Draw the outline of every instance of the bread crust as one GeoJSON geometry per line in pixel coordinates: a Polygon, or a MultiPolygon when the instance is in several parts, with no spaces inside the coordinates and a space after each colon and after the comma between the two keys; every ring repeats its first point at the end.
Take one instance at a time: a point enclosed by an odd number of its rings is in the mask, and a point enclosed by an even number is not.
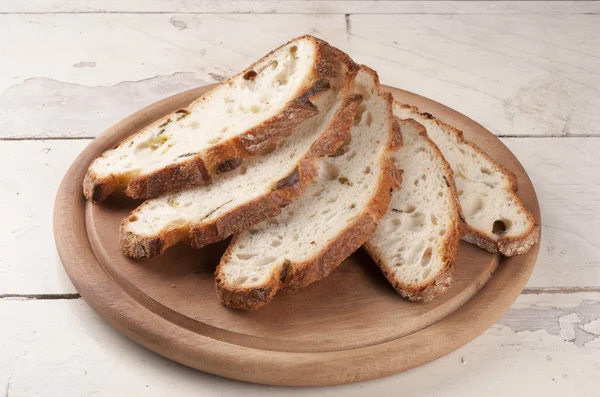
{"type": "MultiPolygon", "coordinates": [[[[324,41],[309,35],[305,35],[294,39],[274,50],[245,70],[229,79],[205,94],[194,102],[209,100],[214,90],[236,78],[247,73],[276,51],[296,40],[311,40],[316,48],[316,60],[311,78],[299,89],[294,99],[287,103],[283,109],[277,114],[239,135],[223,141],[199,153],[192,154],[185,160],[148,173],[133,176],[123,175],[98,176],[90,167],[84,180],[83,191],[85,198],[94,202],[100,202],[117,189],[126,187],[125,194],[136,199],[147,199],[156,197],[164,193],[203,185],[210,183],[213,175],[223,172],[231,171],[241,164],[241,159],[254,156],[266,147],[292,132],[299,124],[318,113],[313,101],[317,96],[331,89],[330,80],[337,77],[340,63],[346,64],[350,69],[356,66],[347,55],[324,41]]],[[[166,116],[141,130],[138,134],[172,120],[177,113],[184,114],[188,109],[182,109],[166,116]]],[[[116,146],[129,144],[131,136],[116,146]]]]}
{"type": "MultiPolygon", "coordinates": [[[[344,228],[340,234],[312,257],[300,263],[295,263],[286,260],[281,266],[272,273],[268,281],[259,287],[241,287],[230,285],[221,277],[221,267],[230,259],[236,236],[232,241],[225,253],[215,273],[217,296],[222,303],[231,308],[254,311],[270,301],[279,289],[283,289],[295,291],[324,278],[373,235],[381,218],[386,214],[391,197],[391,191],[399,187],[402,180],[402,171],[396,168],[388,156],[384,154],[380,161],[382,171],[377,184],[377,189],[367,204],[364,210],[353,223],[344,228]]],[[[388,141],[386,145],[386,154],[401,145],[402,139],[398,134],[400,130],[393,117],[391,105],[393,101],[391,94],[387,93],[379,94],[389,102],[389,111],[388,116],[391,122],[388,141]]]]}
{"type": "Polygon", "coordinates": [[[425,127],[413,119],[406,119],[402,121],[409,123],[419,131],[419,135],[427,142],[442,165],[448,184],[448,190],[451,198],[453,217],[452,226],[443,243],[442,263],[443,262],[442,270],[430,280],[418,285],[411,285],[400,281],[394,278],[392,269],[390,264],[384,260],[376,246],[367,241],[363,247],[379,267],[386,278],[400,295],[413,301],[429,301],[449,288],[453,280],[456,270],[455,266],[459,241],[469,230],[464,220],[454,180],[452,170],[439,149],[427,135],[425,127]]]}
{"type": "Polygon", "coordinates": [[[450,133],[456,136],[458,141],[467,145],[480,154],[493,164],[508,178],[510,191],[523,212],[528,219],[531,225],[528,230],[519,236],[509,237],[501,237],[495,240],[487,236],[485,232],[477,229],[469,225],[469,233],[462,239],[492,253],[497,253],[499,252],[508,257],[525,253],[534,245],[539,241],[540,228],[531,212],[526,208],[516,193],[518,189],[518,183],[515,175],[493,159],[476,145],[472,142],[464,138],[463,132],[437,119],[429,113],[419,111],[418,107],[398,103],[398,106],[408,109],[430,119],[439,126],[450,133]]]}
{"type": "MultiPolygon", "coordinates": [[[[211,222],[185,227],[175,227],[163,231],[155,236],[143,236],[132,233],[127,230],[126,225],[145,203],[121,222],[120,231],[120,243],[121,249],[124,254],[133,258],[150,258],[163,253],[166,249],[179,241],[186,240],[194,247],[198,248],[224,239],[233,234],[238,233],[257,223],[277,215],[281,212],[281,208],[287,205],[295,198],[304,192],[317,174],[317,161],[319,157],[331,154],[344,142],[352,124],[354,115],[362,100],[361,95],[351,95],[344,98],[343,102],[325,131],[315,142],[309,150],[289,175],[274,183],[269,193],[243,205],[222,214],[211,222]]],[[[354,76],[357,72],[356,67],[352,67],[345,82],[348,87],[342,88],[351,93],[351,86],[354,76]]]]}

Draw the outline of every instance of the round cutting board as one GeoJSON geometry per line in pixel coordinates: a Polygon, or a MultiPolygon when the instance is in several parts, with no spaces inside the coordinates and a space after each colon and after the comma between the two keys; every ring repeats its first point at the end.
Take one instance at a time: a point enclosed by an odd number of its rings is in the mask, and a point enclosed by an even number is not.
{"type": "MultiPolygon", "coordinates": [[[[509,258],[493,255],[464,242],[460,243],[455,284],[446,292],[429,303],[413,303],[401,298],[386,281],[370,258],[361,249],[342,263],[329,277],[295,293],[279,292],[271,303],[252,313],[231,310],[220,304],[216,297],[213,273],[228,241],[197,250],[179,244],[153,260],[132,260],[121,254],[117,240],[120,220],[139,203],[119,196],[101,205],[87,203],[82,194],[82,182],[90,161],[126,137],[159,118],[189,103],[212,87],[208,86],[181,93],[156,103],[126,118],[94,140],[75,161],[64,178],[57,194],[54,213],[54,232],[59,255],[71,280],[84,299],[110,324],[136,342],[172,360],[203,371],[243,381],[277,385],[328,385],[352,382],[385,376],[427,363],[460,347],[487,329],[508,309],[524,287],[533,269],[539,250],[539,243],[524,255],[509,258]]],[[[433,101],[405,91],[383,86],[399,101],[412,104],[463,131],[466,136],[517,176],[520,196],[541,225],[539,205],[531,181],[516,158],[494,135],[467,117],[433,101]]]]}

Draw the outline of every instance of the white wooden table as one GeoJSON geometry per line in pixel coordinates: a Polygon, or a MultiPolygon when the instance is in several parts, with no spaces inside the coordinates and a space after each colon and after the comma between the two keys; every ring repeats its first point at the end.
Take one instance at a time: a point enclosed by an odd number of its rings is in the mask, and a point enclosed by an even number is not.
{"type": "Polygon", "coordinates": [[[441,396],[600,396],[600,3],[560,1],[520,2],[424,1],[273,1],[147,0],[143,2],[86,0],[0,1],[0,391],[6,396],[257,396],[366,395],[441,396]],[[539,196],[544,222],[541,254],[529,284],[512,308],[487,332],[452,354],[417,369],[375,381],[328,388],[278,388],[241,383],[197,372],[162,358],[129,341],[105,323],[81,299],[63,271],[54,246],[51,223],[54,196],[62,176],[78,153],[98,134],[128,114],[159,99],[193,87],[218,81],[241,69],[273,47],[304,32],[324,38],[378,71],[382,82],[424,95],[466,114],[502,138],[527,169],[539,196]]]}

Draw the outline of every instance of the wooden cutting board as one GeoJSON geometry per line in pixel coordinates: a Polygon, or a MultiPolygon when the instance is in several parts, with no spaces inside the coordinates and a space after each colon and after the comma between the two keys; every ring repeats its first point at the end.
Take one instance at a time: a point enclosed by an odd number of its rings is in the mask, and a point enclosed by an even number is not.
{"type": "MultiPolygon", "coordinates": [[[[118,229],[120,220],[139,203],[120,197],[101,205],[88,204],[82,196],[82,182],[88,166],[95,157],[153,121],[189,103],[212,87],[208,86],[181,93],[156,103],[126,118],[94,140],[75,161],[65,176],[57,195],[54,214],[54,232],[59,255],[70,278],[82,296],[107,322],[134,341],[163,356],[199,370],[243,381],[277,385],[328,385],[353,382],[385,376],[427,363],[460,347],[487,329],[509,308],[524,287],[533,269],[539,250],[539,243],[524,255],[510,258],[493,255],[464,242],[460,243],[455,284],[445,293],[430,303],[413,303],[401,298],[386,281],[370,258],[359,249],[327,278],[296,293],[279,293],[271,303],[252,313],[231,310],[221,305],[216,298],[213,274],[227,241],[197,251],[180,244],[157,259],[135,261],[121,255],[118,243],[118,229]]],[[[464,131],[466,136],[517,176],[520,196],[541,225],[539,205],[531,182],[518,160],[493,134],[465,116],[433,101],[405,91],[383,86],[399,101],[411,104],[464,131]]]]}

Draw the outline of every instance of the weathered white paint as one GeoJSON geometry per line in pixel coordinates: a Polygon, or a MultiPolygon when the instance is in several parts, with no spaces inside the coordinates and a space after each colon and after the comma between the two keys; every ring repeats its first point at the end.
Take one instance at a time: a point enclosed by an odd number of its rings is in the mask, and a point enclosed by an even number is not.
{"type": "Polygon", "coordinates": [[[0,388],[10,396],[80,397],[89,396],[162,396],[175,394],[179,396],[366,396],[397,396],[400,390],[403,396],[471,397],[515,395],[593,397],[600,387],[600,334],[584,330],[594,328],[600,320],[600,293],[582,293],[567,295],[557,294],[523,295],[498,323],[472,342],[445,357],[410,371],[378,380],[328,388],[288,388],[263,386],[233,381],[195,371],[164,359],[131,342],[105,323],[81,300],[0,300],[0,363],[0,388]]]}
{"type": "MultiPolygon", "coordinates": [[[[149,0],[141,2],[85,0],[0,1],[0,137],[93,137],[135,110],[173,93],[216,81],[243,68],[275,46],[302,32],[315,34],[350,52],[356,60],[368,64],[379,71],[382,81],[428,96],[465,113],[499,135],[599,135],[600,2],[542,1],[481,1],[229,0],[149,0]]],[[[333,395],[474,396],[596,396],[600,386],[600,292],[533,294],[537,290],[585,289],[597,291],[600,284],[600,203],[600,138],[502,139],[521,161],[534,182],[541,204],[544,224],[542,250],[527,291],[495,326],[471,343],[440,360],[402,374],[359,384],[317,389],[271,388],[226,380],[182,367],[133,344],[101,320],[82,300],[34,300],[0,299],[0,393],[6,396],[161,396],[169,394],[215,396],[333,395]]],[[[62,294],[75,292],[58,261],[52,235],[52,210],[55,193],[63,174],[89,140],[0,142],[0,294],[62,294]]]]}
{"type": "Polygon", "coordinates": [[[40,0],[18,3],[11,0],[0,0],[0,12],[39,13],[66,13],[141,12],[216,13],[310,13],[321,14],[332,13],[336,14],[363,13],[412,13],[441,14],[446,13],[469,14],[514,14],[521,13],[554,14],[600,13],[600,5],[592,1],[457,1],[342,0],[197,0],[193,1],[183,0],[146,0],[142,2],[132,2],[117,0],[40,0]]]}
{"type": "Polygon", "coordinates": [[[7,62],[0,63],[0,137],[39,137],[96,136],[107,126],[135,110],[162,97],[209,82],[214,82],[242,69],[272,48],[299,34],[313,33],[348,51],[357,61],[368,64],[379,72],[382,81],[429,97],[465,113],[499,135],[599,135],[600,77],[599,14],[536,15],[532,14],[504,15],[482,14],[477,15],[445,14],[387,15],[299,14],[124,14],[0,14],[0,25],[7,27],[7,34],[0,35],[0,47],[7,62]]]}
{"type": "Polygon", "coordinates": [[[3,60],[0,64],[0,137],[47,137],[96,136],[109,126],[140,108],[172,94],[222,80],[227,76],[242,70],[277,46],[298,35],[309,33],[338,42],[346,39],[344,15],[265,15],[115,14],[47,14],[43,15],[0,15],[0,24],[3,28],[0,38],[0,47],[3,60]]]}
{"type": "MultiPolygon", "coordinates": [[[[597,226],[600,222],[600,175],[596,174],[600,166],[600,138],[515,138],[503,140],[521,161],[531,177],[540,200],[544,227],[540,257],[528,286],[537,288],[574,287],[600,287],[600,232],[597,226]]],[[[0,141],[0,187],[4,193],[0,197],[0,218],[3,222],[0,232],[0,294],[13,293],[28,294],[76,292],[65,276],[56,254],[51,225],[53,200],[61,178],[75,158],[87,144],[89,140],[52,140],[48,141],[0,141]]]]}
{"type": "Polygon", "coordinates": [[[596,111],[600,106],[600,15],[350,15],[349,20],[349,46],[344,48],[358,61],[370,65],[378,71],[382,82],[409,90],[433,99],[465,114],[499,135],[600,135],[600,113],[596,111]]]}

